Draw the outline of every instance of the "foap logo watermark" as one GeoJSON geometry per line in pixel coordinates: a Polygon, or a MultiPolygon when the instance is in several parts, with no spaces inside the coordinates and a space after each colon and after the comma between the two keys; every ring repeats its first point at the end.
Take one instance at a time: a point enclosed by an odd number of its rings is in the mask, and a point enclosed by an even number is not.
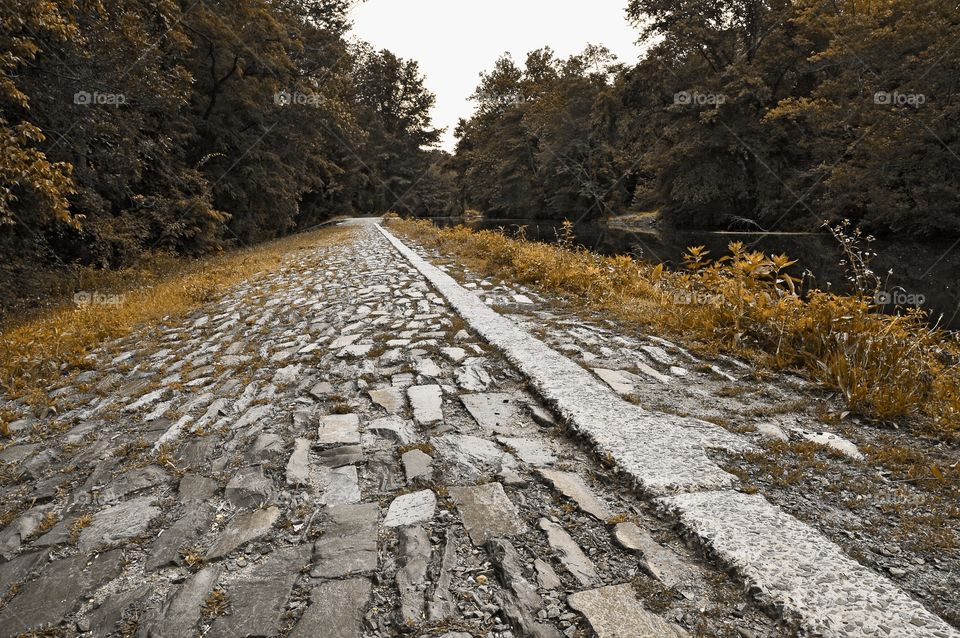
{"type": "Polygon", "coordinates": [[[318,94],[312,93],[305,93],[298,91],[291,91],[283,90],[274,94],[274,103],[278,106],[284,107],[287,106],[310,106],[315,107],[321,105],[324,101],[324,97],[318,94]]]}
{"type": "Polygon", "coordinates": [[[898,106],[902,107],[907,106],[917,108],[926,103],[927,99],[924,94],[914,93],[902,93],[895,91],[891,92],[879,91],[874,94],[874,100],[875,104],[885,106],[898,106]]]}
{"type": "Polygon", "coordinates": [[[717,106],[725,104],[727,100],[725,94],[703,93],[695,91],[682,91],[674,94],[674,104],[684,106],[717,106]]]}
{"type": "Polygon", "coordinates": [[[891,291],[878,291],[874,297],[874,303],[879,306],[906,306],[919,307],[924,305],[926,301],[925,295],[921,294],[908,293],[903,289],[895,289],[891,291]]]}
{"type": "Polygon", "coordinates": [[[82,106],[119,106],[127,103],[124,93],[107,93],[79,91],[74,94],[73,99],[74,104],[82,106]]]}
{"type": "Polygon", "coordinates": [[[74,505],[87,506],[91,505],[101,507],[114,505],[119,503],[123,495],[115,492],[115,490],[108,489],[102,490],[95,489],[89,492],[85,492],[75,496],[72,501],[74,505]]]}
{"type": "Polygon", "coordinates": [[[700,291],[681,291],[670,293],[675,303],[681,306],[710,306],[721,305],[724,301],[724,296],[717,294],[710,294],[700,291]]]}
{"type": "Polygon", "coordinates": [[[79,291],[74,294],[74,302],[77,307],[100,306],[118,306],[123,303],[125,296],[121,294],[106,294],[98,292],[79,291]]]}

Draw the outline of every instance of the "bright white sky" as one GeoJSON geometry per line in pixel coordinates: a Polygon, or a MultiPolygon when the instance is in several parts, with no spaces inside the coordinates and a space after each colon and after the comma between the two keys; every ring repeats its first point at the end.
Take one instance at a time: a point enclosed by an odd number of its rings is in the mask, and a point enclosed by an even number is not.
{"type": "Polygon", "coordinates": [[[476,89],[481,71],[489,70],[501,53],[510,52],[518,63],[522,63],[529,51],[549,44],[560,58],[579,53],[588,44],[602,44],[612,51],[622,63],[633,64],[639,60],[640,50],[635,43],[639,33],[627,21],[625,15],[626,0],[481,0],[367,0],[358,4],[352,12],[355,36],[370,43],[377,49],[387,48],[402,58],[417,60],[426,79],[426,86],[438,97],[433,113],[434,126],[447,128],[441,146],[451,151],[455,142],[453,131],[459,118],[469,116],[475,107],[468,98],[476,89]]]}

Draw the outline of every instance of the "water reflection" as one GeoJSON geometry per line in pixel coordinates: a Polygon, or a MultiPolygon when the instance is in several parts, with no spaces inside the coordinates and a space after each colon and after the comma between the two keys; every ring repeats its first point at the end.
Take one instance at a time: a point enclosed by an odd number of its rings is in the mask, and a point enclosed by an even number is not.
{"type": "MultiPolygon", "coordinates": [[[[850,289],[841,263],[842,258],[840,246],[831,236],[822,234],[790,233],[783,234],[679,231],[667,229],[635,231],[595,224],[579,224],[573,227],[576,244],[603,254],[629,254],[676,269],[687,246],[705,245],[714,259],[728,253],[727,246],[731,241],[741,241],[749,247],[770,254],[785,254],[798,262],[791,273],[799,277],[805,269],[813,275],[812,286],[846,293],[850,289]]],[[[877,254],[872,266],[886,282],[884,288],[887,299],[905,305],[917,300],[930,314],[932,323],[940,319],[940,326],[960,330],[960,242],[943,244],[878,240],[869,245],[877,254]]],[[[524,225],[527,239],[555,243],[560,233],[560,221],[494,219],[471,222],[468,226],[478,229],[502,229],[511,234],[524,225]]],[[[451,218],[434,218],[434,223],[445,226],[460,224],[463,220],[451,218]]]]}

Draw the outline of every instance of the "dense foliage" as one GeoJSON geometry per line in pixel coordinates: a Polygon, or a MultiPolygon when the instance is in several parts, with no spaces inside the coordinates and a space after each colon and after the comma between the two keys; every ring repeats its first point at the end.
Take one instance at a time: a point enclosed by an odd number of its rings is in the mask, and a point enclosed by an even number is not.
{"type": "Polygon", "coordinates": [[[626,11],[646,46],[644,57],[634,66],[617,66],[604,50],[591,47],[582,55],[559,61],[548,48],[530,53],[522,67],[505,56],[483,77],[475,96],[477,112],[459,127],[460,140],[452,166],[457,170],[462,204],[493,216],[589,219],[635,211],[659,210],[663,220],[684,227],[812,230],[829,220],[848,219],[874,233],[928,237],[960,234],[960,89],[960,4],[950,0],[631,0],[626,11]]]}
{"type": "Polygon", "coordinates": [[[162,249],[193,255],[233,244],[250,243],[314,225],[334,213],[402,211],[420,213],[451,201],[452,182],[437,171],[436,139],[428,114],[433,102],[416,63],[348,41],[348,0],[21,0],[0,3],[0,245],[4,253],[4,280],[25,282],[19,271],[28,266],[76,264],[116,267],[130,264],[146,251],[162,249]]]}

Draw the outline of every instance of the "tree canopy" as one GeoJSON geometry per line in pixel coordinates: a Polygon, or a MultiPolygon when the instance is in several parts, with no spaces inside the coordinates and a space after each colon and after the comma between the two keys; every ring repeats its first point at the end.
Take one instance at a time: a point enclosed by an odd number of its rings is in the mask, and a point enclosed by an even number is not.
{"type": "Polygon", "coordinates": [[[431,126],[429,111],[434,101],[415,62],[348,41],[348,0],[208,0],[198,3],[179,0],[22,0],[0,6],[0,242],[9,259],[116,266],[125,265],[145,251],[164,248],[190,254],[270,238],[318,223],[335,213],[381,213],[391,209],[416,213],[452,202],[453,183],[436,169],[439,132],[431,126]]]}
{"type": "Polygon", "coordinates": [[[593,219],[635,211],[657,210],[664,221],[678,226],[715,229],[813,230],[827,220],[847,219],[875,233],[917,237],[960,236],[960,158],[958,82],[960,77],[960,8],[954,0],[630,0],[626,10],[646,49],[636,64],[618,64],[600,47],[562,61],[548,49],[533,50],[522,65],[505,55],[483,76],[474,96],[477,110],[458,127],[459,143],[451,166],[456,170],[461,204],[493,216],[593,219]]]}

